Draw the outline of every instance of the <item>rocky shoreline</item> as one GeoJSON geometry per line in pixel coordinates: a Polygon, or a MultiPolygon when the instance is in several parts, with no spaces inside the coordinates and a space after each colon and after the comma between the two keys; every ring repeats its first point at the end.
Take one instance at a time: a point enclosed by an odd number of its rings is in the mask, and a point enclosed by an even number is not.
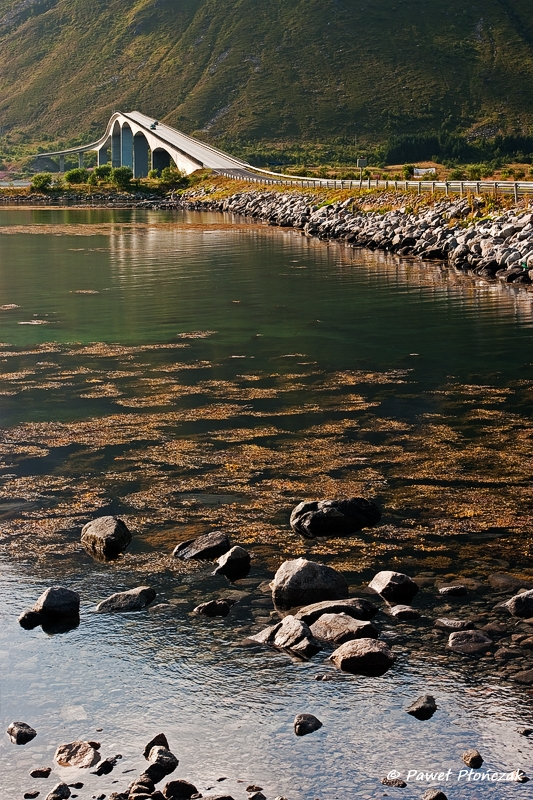
{"type": "Polygon", "coordinates": [[[531,284],[533,275],[533,212],[519,208],[483,213],[483,199],[443,199],[417,212],[405,204],[397,210],[361,210],[361,198],[349,198],[342,202],[316,206],[317,197],[313,195],[253,191],[237,193],[223,200],[211,200],[194,192],[181,194],[178,205],[189,210],[207,210],[234,213],[266,222],[270,225],[301,230],[304,235],[325,240],[337,240],[353,247],[361,247],[429,260],[447,261],[451,268],[485,278],[499,280],[505,283],[531,284]]]}

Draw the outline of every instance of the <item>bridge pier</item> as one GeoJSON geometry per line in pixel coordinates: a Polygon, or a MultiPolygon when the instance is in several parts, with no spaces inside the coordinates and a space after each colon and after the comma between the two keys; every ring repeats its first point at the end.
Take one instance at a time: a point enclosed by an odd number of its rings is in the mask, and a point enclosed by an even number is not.
{"type": "Polygon", "coordinates": [[[121,130],[119,124],[115,123],[112,134],[111,139],[111,163],[113,168],[121,166],[121,130]]]}
{"type": "Polygon", "coordinates": [[[140,133],[135,135],[133,139],[133,167],[134,177],[137,178],[147,177],[149,165],[148,160],[148,155],[149,151],[148,142],[144,134],[140,133]]]}
{"type": "Polygon", "coordinates": [[[97,151],[97,160],[98,166],[100,166],[108,163],[108,146],[109,142],[97,151]]]}
{"type": "Polygon", "coordinates": [[[78,155],[78,162],[79,168],[83,168],[84,164],[84,153],[82,152],[81,151],[78,155]]]}
{"type": "Polygon", "coordinates": [[[133,169],[133,136],[132,131],[129,125],[126,124],[122,126],[121,139],[121,165],[133,169]]]}
{"type": "Polygon", "coordinates": [[[64,173],[65,169],[65,159],[64,155],[60,155],[59,158],[59,171],[60,173],[64,173]]]}

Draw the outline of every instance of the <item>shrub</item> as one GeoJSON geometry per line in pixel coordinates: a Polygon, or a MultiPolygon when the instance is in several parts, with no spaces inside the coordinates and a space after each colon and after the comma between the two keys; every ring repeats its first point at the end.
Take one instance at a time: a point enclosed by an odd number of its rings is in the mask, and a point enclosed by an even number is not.
{"type": "Polygon", "coordinates": [[[74,168],[65,173],[65,180],[70,184],[82,184],[87,182],[89,175],[89,171],[85,168],[74,168]]]}
{"type": "Polygon", "coordinates": [[[87,181],[88,185],[93,186],[97,186],[98,184],[98,179],[94,172],[94,171],[90,173],[90,174],[87,181]]]}
{"type": "Polygon", "coordinates": [[[131,181],[133,177],[133,172],[130,167],[124,166],[112,168],[110,175],[111,180],[118,188],[123,189],[127,189],[130,185],[131,181]]]}
{"type": "Polygon", "coordinates": [[[514,171],[514,176],[516,180],[522,180],[525,178],[526,174],[524,169],[520,168],[514,171]]]}
{"type": "Polygon", "coordinates": [[[31,186],[32,189],[42,191],[46,191],[50,189],[52,182],[52,174],[47,172],[43,173],[37,173],[32,177],[31,186]]]}
{"type": "Polygon", "coordinates": [[[187,185],[187,176],[175,166],[170,166],[162,169],[161,174],[161,182],[170,188],[175,187],[183,186],[187,185]]]}
{"type": "Polygon", "coordinates": [[[415,169],[414,165],[410,164],[405,164],[402,169],[402,173],[405,180],[407,180],[411,179],[414,175],[414,169],[415,169]]]}
{"type": "Polygon", "coordinates": [[[151,169],[148,173],[148,178],[154,180],[154,179],[158,179],[160,176],[160,170],[156,169],[151,169]]]}
{"type": "Polygon", "coordinates": [[[454,181],[461,181],[465,180],[465,171],[460,168],[455,168],[453,169],[452,169],[449,175],[449,180],[454,181]]]}
{"type": "Polygon", "coordinates": [[[112,170],[111,165],[107,164],[103,164],[95,167],[92,174],[99,180],[104,180],[110,177],[112,170]]]}

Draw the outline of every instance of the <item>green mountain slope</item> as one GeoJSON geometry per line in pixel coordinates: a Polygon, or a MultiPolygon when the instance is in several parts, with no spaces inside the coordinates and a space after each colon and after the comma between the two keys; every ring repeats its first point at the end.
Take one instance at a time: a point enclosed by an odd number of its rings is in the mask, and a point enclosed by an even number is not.
{"type": "Polygon", "coordinates": [[[364,136],[381,140],[392,135],[436,130],[444,126],[449,130],[529,133],[533,122],[533,7],[530,0],[449,0],[445,3],[425,0],[99,0],[0,0],[0,126],[19,129],[34,137],[98,136],[113,109],[138,109],[165,120],[183,130],[212,139],[269,140],[364,136]]]}

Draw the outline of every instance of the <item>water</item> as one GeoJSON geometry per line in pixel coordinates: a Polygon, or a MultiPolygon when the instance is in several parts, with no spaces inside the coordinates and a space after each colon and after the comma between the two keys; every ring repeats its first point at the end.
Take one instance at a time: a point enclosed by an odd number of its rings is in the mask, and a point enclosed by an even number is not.
{"type": "MultiPolygon", "coordinates": [[[[192,781],[203,794],[229,793],[243,799],[247,784],[262,785],[265,796],[300,800],[394,796],[418,799],[430,783],[412,780],[401,790],[379,784],[389,770],[452,771],[440,787],[451,797],[528,797],[529,785],[458,780],[462,751],[477,746],[491,770],[531,769],[532,743],[515,732],[520,725],[533,727],[531,691],[511,681],[513,664],[531,668],[527,649],[519,661],[447,655],[445,635],[431,631],[434,616],[477,616],[479,625],[492,619],[498,596],[486,581],[493,572],[508,572],[533,580],[531,500],[532,293],[450,275],[437,265],[422,265],[308,240],[293,231],[282,231],[221,215],[74,209],[0,210],[0,411],[2,418],[0,512],[1,568],[0,603],[1,725],[21,719],[37,728],[38,738],[22,748],[0,738],[0,786],[11,799],[32,788],[49,791],[54,779],[85,782],[80,798],[121,790],[143,769],[142,747],[162,729],[181,763],[174,776],[192,781]],[[279,563],[302,554],[344,570],[356,595],[379,568],[403,569],[427,585],[417,601],[429,621],[397,624],[381,611],[376,622],[399,656],[397,666],[382,678],[343,677],[327,662],[328,648],[306,664],[272,651],[242,647],[243,638],[275,620],[267,585],[279,563]],[[358,495],[373,497],[385,511],[380,526],[347,540],[302,541],[288,529],[289,511],[301,498],[358,495]],[[255,554],[250,576],[232,586],[206,566],[176,564],[169,555],[177,542],[218,527],[255,554]],[[83,596],[80,627],[62,635],[22,630],[15,619],[49,584],[71,585],[83,596]],[[100,739],[103,756],[124,755],[112,774],[102,777],[57,767],[49,781],[32,781],[28,769],[51,763],[57,744],[78,738],[100,739]],[[104,512],[121,514],[135,534],[126,556],[111,564],[96,563],[79,548],[80,527],[104,512]],[[166,608],[127,615],[93,615],[94,605],[112,592],[144,584],[153,585],[166,608]],[[219,595],[239,600],[225,621],[190,616],[196,604],[219,595]],[[409,703],[425,692],[435,695],[439,709],[432,721],[419,722],[404,712],[409,703]],[[472,591],[466,600],[440,601],[433,584],[454,578],[468,581],[472,591]],[[291,726],[298,712],[314,712],[324,724],[320,732],[298,739],[291,726]],[[333,680],[315,681],[318,672],[333,680]]],[[[532,632],[521,622],[510,633],[532,632]]]]}

